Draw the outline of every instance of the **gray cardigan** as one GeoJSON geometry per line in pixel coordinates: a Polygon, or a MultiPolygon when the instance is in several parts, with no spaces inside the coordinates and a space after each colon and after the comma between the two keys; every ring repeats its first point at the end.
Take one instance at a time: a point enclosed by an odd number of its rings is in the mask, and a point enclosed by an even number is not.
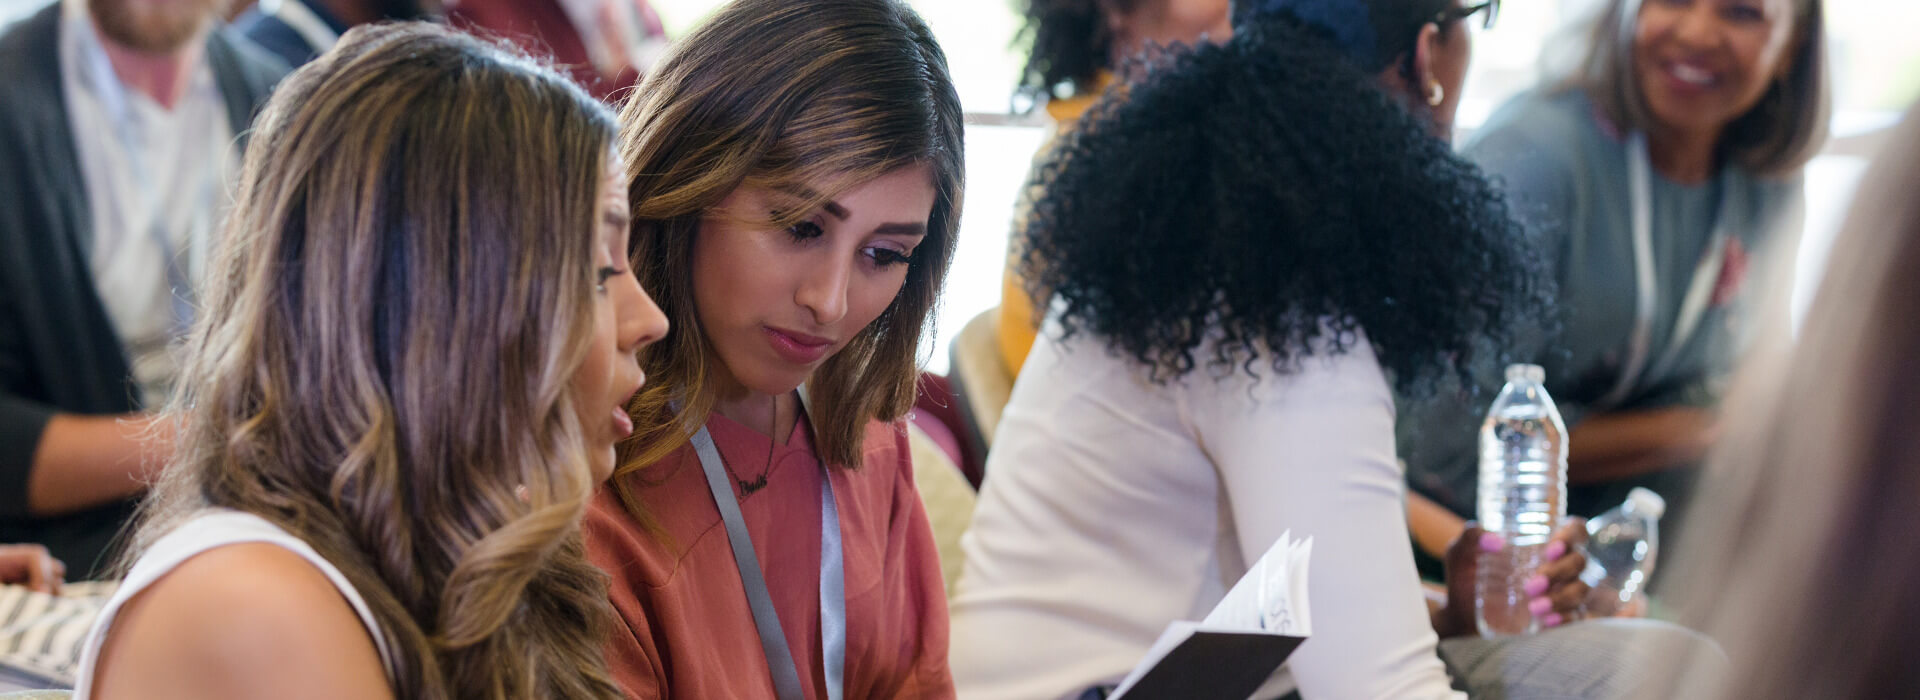
{"type": "MultiPolygon", "coordinates": [[[[27,485],[33,458],[46,425],[55,413],[112,414],[141,410],[124,352],[95,289],[87,254],[92,238],[90,209],[63,93],[58,48],[61,4],[54,3],[0,34],[0,126],[0,542],[39,542],[68,564],[71,576],[87,576],[104,564],[102,556],[133,510],[131,501],[51,518],[33,518],[27,511],[27,485]]],[[[279,60],[224,29],[210,33],[205,54],[226,102],[233,131],[243,137],[254,113],[286,70],[279,60]]]]}
{"type": "MultiPolygon", "coordinates": [[[[1534,348],[1507,348],[1509,359],[1544,365],[1548,389],[1570,427],[1588,414],[1607,410],[1716,405],[1723,378],[1731,372],[1740,340],[1753,320],[1752,289],[1707,309],[1695,334],[1675,350],[1673,363],[1641,373],[1619,407],[1599,404],[1620,376],[1637,303],[1626,146],[1582,91],[1544,89],[1521,94],[1497,110],[1462,151],[1501,183],[1516,216],[1527,225],[1557,285],[1558,334],[1534,348]]],[[[1708,248],[1716,215],[1725,212],[1729,233],[1757,258],[1791,253],[1796,237],[1790,216],[1799,213],[1802,185],[1799,174],[1768,180],[1727,164],[1705,185],[1681,185],[1654,174],[1649,191],[1659,301],[1651,325],[1650,365],[1674,343],[1672,329],[1698,262],[1708,248]]],[[[1474,367],[1481,384],[1477,397],[1451,393],[1416,401],[1401,396],[1397,431],[1411,486],[1469,518],[1476,503],[1478,426],[1503,382],[1501,366],[1474,367]]]]}

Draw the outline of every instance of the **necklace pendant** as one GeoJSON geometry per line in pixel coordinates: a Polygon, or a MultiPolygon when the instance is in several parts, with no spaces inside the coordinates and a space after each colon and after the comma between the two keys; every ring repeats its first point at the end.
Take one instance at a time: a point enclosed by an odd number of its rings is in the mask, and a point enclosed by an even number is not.
{"type": "Polygon", "coordinates": [[[743,496],[750,495],[764,488],[768,482],[768,475],[764,472],[754,480],[750,481],[739,479],[735,479],[742,490],[743,496]]]}

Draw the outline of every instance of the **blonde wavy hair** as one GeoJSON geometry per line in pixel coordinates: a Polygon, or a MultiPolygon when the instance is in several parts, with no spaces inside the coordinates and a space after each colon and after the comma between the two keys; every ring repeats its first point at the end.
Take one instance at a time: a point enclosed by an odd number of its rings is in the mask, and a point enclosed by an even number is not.
{"type": "Polygon", "coordinates": [[[701,223],[731,191],[745,185],[786,193],[810,193],[812,199],[782,203],[780,218],[759,225],[790,226],[846,190],[902,167],[926,162],[934,173],[935,200],[924,239],[913,254],[901,292],[881,315],[815,372],[808,383],[816,450],[825,464],[857,468],[867,423],[902,418],[915,400],[918,342],[932,323],[934,305],[954,251],[964,184],[962,114],[943,53],[925,23],[900,0],[734,0],[677,45],[650,73],[621,114],[620,152],[629,169],[633,268],[676,331],[640,353],[640,363],[650,381],[628,406],[637,430],[623,446],[614,484],[628,510],[646,522],[625,475],[644,469],[677,450],[708,418],[714,402],[710,366],[717,362],[695,312],[691,274],[693,242],[701,223]]]}
{"type": "Polygon", "coordinates": [[[592,337],[592,248],[598,191],[616,127],[606,109],[558,74],[498,45],[423,23],[360,27],[280,86],[257,124],[232,214],[215,257],[172,412],[183,428],[174,458],[145,507],[132,554],[199,510],[225,507],[261,516],[305,541],[341,570],[366,600],[396,657],[392,690],[403,698],[617,697],[601,652],[606,626],[605,577],[585,560],[578,525],[594,485],[569,385],[592,337]]]}

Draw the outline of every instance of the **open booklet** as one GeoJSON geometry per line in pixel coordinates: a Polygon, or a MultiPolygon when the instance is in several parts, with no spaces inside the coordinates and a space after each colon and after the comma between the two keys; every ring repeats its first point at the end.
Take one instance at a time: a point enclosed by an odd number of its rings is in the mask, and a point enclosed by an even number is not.
{"type": "Polygon", "coordinates": [[[1312,537],[1295,542],[1288,530],[1272,546],[1228,592],[1202,622],[1178,621],[1171,623],[1141,661],[1109,697],[1113,699],[1146,700],[1173,698],[1196,700],[1247,700],[1311,633],[1307,586],[1312,537]]]}

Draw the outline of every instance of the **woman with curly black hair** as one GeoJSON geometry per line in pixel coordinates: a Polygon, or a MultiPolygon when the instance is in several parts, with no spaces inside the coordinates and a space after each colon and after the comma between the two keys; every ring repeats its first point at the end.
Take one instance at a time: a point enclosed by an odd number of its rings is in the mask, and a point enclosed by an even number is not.
{"type": "Polygon", "coordinates": [[[1028,53],[1016,94],[1032,98],[1034,107],[1045,103],[1056,120],[1070,120],[1080,114],[1111,80],[1111,71],[1148,44],[1190,43],[1205,35],[1223,40],[1230,32],[1227,0],[1026,0],[1023,4],[1024,23],[1015,42],[1027,44],[1028,53]],[[1053,110],[1057,103],[1071,103],[1071,113],[1064,116],[1053,110]]]}
{"type": "MultiPolygon", "coordinates": [[[[1318,698],[1457,698],[1436,648],[1439,637],[1471,635],[1473,555],[1500,543],[1472,535],[1449,552],[1453,578],[1446,604],[1424,610],[1406,534],[1403,472],[1394,455],[1394,392],[1414,394],[1466,372],[1532,332],[1549,294],[1497,189],[1445,142],[1471,50],[1463,20],[1492,6],[1461,7],[1456,0],[1257,0],[1239,7],[1233,40],[1173,52],[1148,64],[1122,95],[1097,104],[1043,169],[1047,187],[1026,222],[1025,267],[1033,285],[1051,291],[1051,312],[998,428],[953,607],[953,670],[963,696],[986,698],[1069,697],[1118,682],[1171,620],[1199,619],[1283,532],[1316,540],[1309,578],[1313,633],[1269,686],[1318,698]]],[[[1516,644],[1468,639],[1449,659],[1461,684],[1526,697],[1577,686],[1599,698],[1631,693],[1630,678],[1589,663],[1532,663],[1527,678],[1502,678],[1516,644]]],[[[1576,577],[1585,559],[1570,550],[1585,530],[1575,523],[1562,529],[1528,592],[1547,627],[1571,618],[1586,590],[1576,577]]],[[[1572,648],[1572,637],[1617,635],[1620,625],[1585,625],[1529,639],[1529,653],[1572,648]]]]}

